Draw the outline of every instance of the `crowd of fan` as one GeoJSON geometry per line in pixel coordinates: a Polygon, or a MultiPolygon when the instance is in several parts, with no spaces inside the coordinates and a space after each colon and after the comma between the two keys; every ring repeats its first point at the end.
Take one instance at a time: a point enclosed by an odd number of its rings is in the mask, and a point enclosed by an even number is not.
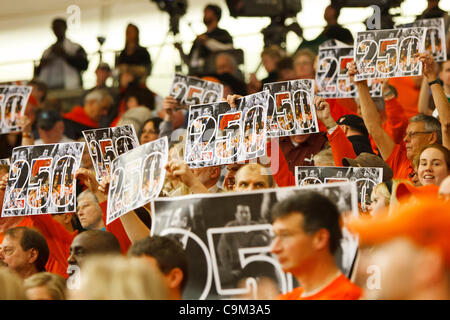
{"type": "MultiPolygon", "coordinates": [[[[327,99],[316,97],[314,101],[321,132],[268,140],[268,159],[260,164],[239,164],[191,169],[183,160],[183,140],[174,137],[184,137],[188,110],[170,96],[160,97],[147,87],[146,80],[151,72],[151,59],[146,49],[139,44],[139,29],[130,23],[126,30],[126,46],[115,61],[119,76],[118,88],[106,85],[112,74],[110,66],[101,62],[96,70],[97,84],[84,94],[82,103],[65,112],[57,102],[46,98],[47,90],[81,88],[81,72],[87,69],[88,61],[83,48],[65,37],[66,25],[63,19],[55,19],[52,26],[58,41],[45,51],[34,79],[29,83],[33,88],[22,123],[22,132],[0,136],[0,158],[9,158],[14,146],[83,141],[82,130],[133,124],[141,144],[166,136],[171,139],[166,178],[160,197],[168,197],[198,193],[238,192],[295,185],[294,166],[350,166],[383,168],[383,182],[374,188],[369,209],[357,219],[344,219],[347,229],[359,235],[360,245],[352,278],[345,278],[334,262],[334,254],[341,238],[342,219],[333,202],[314,192],[280,201],[271,210],[273,237],[271,249],[284,271],[292,274],[302,286],[282,295],[272,283],[259,282],[257,297],[267,299],[450,299],[450,209],[450,60],[436,64],[430,54],[422,53],[416,57],[423,63],[423,76],[383,80],[383,97],[374,100],[365,81],[355,82],[359,99],[327,99]],[[380,266],[381,281],[371,286],[370,266],[380,266]]],[[[77,211],[72,213],[0,218],[0,299],[180,299],[189,277],[187,257],[180,243],[168,236],[150,236],[151,217],[148,205],[132,211],[106,226],[108,177],[98,184],[87,147],[77,174],[77,211]],[[81,281],[75,285],[80,268],[81,281]]],[[[190,66],[190,75],[224,84],[224,99],[233,105],[236,98],[260,91],[264,83],[298,79],[315,79],[317,48],[302,48],[290,56],[277,46],[266,47],[261,54],[261,60],[268,76],[259,80],[253,73],[246,81],[232,55],[219,52],[233,48],[232,37],[218,26],[221,9],[210,4],[203,12],[207,32],[196,39],[188,55],[177,45],[183,58],[190,66]]],[[[338,9],[330,6],[325,13],[329,24],[321,37],[324,41],[337,24],[338,9]]],[[[0,198],[4,196],[9,168],[4,165],[0,185],[0,198]]],[[[445,15],[437,9],[438,1],[429,1],[428,11],[445,15]]],[[[348,71],[351,78],[358,72],[354,62],[348,71]]]]}

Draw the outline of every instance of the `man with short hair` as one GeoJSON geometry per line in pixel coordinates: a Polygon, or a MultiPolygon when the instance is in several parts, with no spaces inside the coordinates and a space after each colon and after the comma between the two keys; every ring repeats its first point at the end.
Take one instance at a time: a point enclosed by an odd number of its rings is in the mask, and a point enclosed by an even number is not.
{"type": "Polygon", "coordinates": [[[61,115],[58,111],[51,109],[44,109],[39,112],[37,119],[36,124],[40,138],[34,141],[34,145],[45,144],[51,144],[60,143],[75,142],[71,139],[64,135],[64,130],[65,128],[63,119],[61,115]]]}
{"type": "Polygon", "coordinates": [[[193,174],[197,177],[202,184],[207,188],[210,193],[216,193],[223,192],[223,188],[222,190],[217,184],[220,178],[221,174],[221,166],[210,166],[212,167],[208,167],[198,168],[192,169],[193,174]]]}
{"type": "Polygon", "coordinates": [[[46,240],[42,234],[35,230],[27,227],[15,227],[7,230],[3,241],[1,245],[0,258],[7,265],[10,270],[15,271],[18,275],[24,279],[27,278],[36,273],[45,271],[45,266],[49,257],[49,249],[46,240]]]}
{"type": "Polygon", "coordinates": [[[274,181],[272,176],[269,170],[261,165],[256,163],[251,163],[243,166],[237,170],[235,177],[235,185],[234,190],[239,192],[244,191],[258,190],[261,189],[270,188],[274,186],[274,181]]]}
{"type": "Polygon", "coordinates": [[[277,256],[283,271],[291,273],[302,286],[278,297],[283,300],[334,300],[359,299],[362,290],[352,283],[341,273],[335,262],[335,254],[340,245],[342,234],[340,223],[340,214],[336,206],[326,197],[315,192],[308,191],[303,193],[296,194],[282,201],[275,204],[271,211],[272,223],[274,235],[271,252],[277,256]]]}
{"type": "Polygon", "coordinates": [[[160,236],[154,235],[151,237],[146,237],[134,243],[130,248],[128,254],[129,256],[141,258],[155,266],[162,272],[169,288],[170,294],[170,298],[174,300],[180,300],[182,297],[182,293],[187,284],[188,276],[188,263],[186,253],[180,243],[173,238],[168,236],[160,236]]]}
{"type": "Polygon", "coordinates": [[[109,110],[113,103],[113,99],[106,89],[96,89],[86,95],[83,107],[79,106],[74,107],[70,112],[63,115],[65,127],[65,134],[70,138],[76,140],[82,137],[82,130],[95,129],[99,128],[99,122],[102,117],[107,115],[109,110]]]}

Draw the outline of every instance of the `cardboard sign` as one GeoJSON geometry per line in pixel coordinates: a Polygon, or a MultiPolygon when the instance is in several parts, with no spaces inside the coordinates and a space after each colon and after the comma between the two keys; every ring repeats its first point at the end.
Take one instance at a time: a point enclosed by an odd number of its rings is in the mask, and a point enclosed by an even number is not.
{"type": "MultiPolygon", "coordinates": [[[[187,254],[190,273],[186,287],[183,293],[183,299],[229,299],[244,294],[248,294],[251,290],[250,285],[257,292],[258,279],[263,278],[271,279],[280,292],[284,293],[291,290],[298,285],[292,275],[283,272],[276,256],[272,255],[270,251],[273,233],[269,218],[270,210],[275,203],[294,194],[310,191],[314,191],[324,194],[335,203],[341,213],[348,212],[358,215],[356,186],[353,182],[302,187],[293,187],[261,190],[242,193],[205,194],[171,198],[158,198],[152,202],[153,223],[152,228],[152,235],[169,235],[179,240],[187,254]]],[[[336,254],[336,263],[347,276],[349,277],[357,249],[358,240],[346,231],[336,254]]]]}
{"type": "Polygon", "coordinates": [[[255,158],[265,155],[266,151],[266,126],[267,104],[267,92],[260,92],[235,100],[236,108],[232,108],[227,102],[192,106],[190,108],[185,153],[185,162],[192,168],[198,167],[222,165],[255,158]]]}
{"type": "Polygon", "coordinates": [[[111,179],[108,196],[107,219],[107,225],[124,214],[139,207],[143,206],[158,196],[162,188],[164,182],[166,170],[165,169],[168,159],[168,139],[165,137],[140,146],[120,156],[113,160],[111,170],[111,179]]]}
{"type": "Polygon", "coordinates": [[[2,217],[32,215],[37,214],[75,212],[76,208],[76,194],[74,177],[75,171],[79,168],[84,147],[84,143],[75,142],[73,143],[52,144],[18,147],[13,149],[8,182],[3,203],[2,217]]]}
{"type": "Polygon", "coordinates": [[[319,132],[314,103],[314,80],[302,79],[264,84],[263,89],[269,93],[267,117],[267,135],[270,137],[277,137],[315,133],[319,132]]]}
{"type": "Polygon", "coordinates": [[[103,177],[110,175],[110,169],[112,161],[120,155],[129,151],[139,146],[139,141],[135,132],[134,126],[130,125],[123,125],[125,126],[87,130],[82,132],[87,144],[88,148],[96,174],[96,179],[100,182],[103,177]]]}
{"type": "Polygon", "coordinates": [[[32,86],[12,85],[0,85],[0,103],[1,113],[0,132],[1,134],[13,132],[17,132],[22,131],[18,124],[18,120],[24,115],[27,103],[32,90],[32,86]]]}
{"type": "Polygon", "coordinates": [[[447,60],[446,41],[445,25],[444,18],[435,18],[431,19],[424,19],[418,20],[412,23],[399,25],[396,28],[420,27],[426,27],[425,46],[425,51],[432,54],[435,61],[438,62],[442,62],[447,60]]]}
{"type": "MultiPolygon", "coordinates": [[[[318,90],[317,95],[326,98],[354,98],[358,96],[355,84],[351,83],[350,78],[348,75],[348,64],[354,61],[354,48],[338,41],[333,41],[333,43],[329,43],[329,45],[323,45],[319,47],[318,60],[318,65],[316,73],[316,82],[318,90]]],[[[368,83],[372,97],[381,97],[382,93],[382,89],[381,82],[376,79],[369,79],[368,83]]]]}
{"type": "Polygon", "coordinates": [[[383,174],[383,168],[353,167],[327,167],[295,166],[295,177],[297,186],[304,186],[314,184],[323,184],[339,182],[355,182],[358,190],[358,201],[362,211],[367,211],[371,201],[371,194],[374,187],[382,182],[383,174]]]}
{"type": "Polygon", "coordinates": [[[192,105],[213,103],[221,101],[223,96],[223,85],[219,83],[204,80],[180,74],[175,74],[169,94],[172,96],[183,105],[192,105]]]}
{"type": "Polygon", "coordinates": [[[358,32],[356,38],[354,54],[357,67],[359,72],[355,77],[355,81],[377,78],[388,78],[414,76],[418,76],[422,75],[422,63],[413,55],[423,52],[426,32],[426,28],[417,28],[386,29],[358,32]]]}

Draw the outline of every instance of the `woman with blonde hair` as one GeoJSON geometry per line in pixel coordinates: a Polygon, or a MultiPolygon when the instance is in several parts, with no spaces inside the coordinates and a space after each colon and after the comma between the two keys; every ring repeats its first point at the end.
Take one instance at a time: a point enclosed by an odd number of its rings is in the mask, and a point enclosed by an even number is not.
{"type": "Polygon", "coordinates": [[[29,300],[66,300],[66,293],[65,295],[66,288],[65,279],[61,276],[57,274],[46,272],[41,272],[33,275],[25,280],[24,285],[26,292],[26,294],[29,300]]]}
{"type": "Polygon", "coordinates": [[[119,256],[92,256],[84,263],[80,276],[81,281],[79,290],[71,292],[71,299],[90,300],[165,300],[169,299],[169,291],[161,271],[144,261],[138,259],[119,256]]]}
{"type": "Polygon", "coordinates": [[[399,180],[393,179],[395,180],[388,180],[377,185],[373,188],[371,195],[371,202],[369,206],[369,214],[373,216],[383,212],[389,208],[397,203],[396,191],[397,187],[400,183],[408,183],[412,185],[409,181],[405,180],[399,180]]]}

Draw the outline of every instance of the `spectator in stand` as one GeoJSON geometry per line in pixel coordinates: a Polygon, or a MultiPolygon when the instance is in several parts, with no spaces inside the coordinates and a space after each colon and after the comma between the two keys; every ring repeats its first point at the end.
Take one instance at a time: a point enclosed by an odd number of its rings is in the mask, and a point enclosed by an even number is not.
{"type": "Polygon", "coordinates": [[[358,155],[363,152],[368,153],[374,153],[372,149],[371,144],[369,138],[369,134],[362,118],[356,115],[350,114],[342,116],[337,122],[344,132],[349,141],[352,143],[354,151],[358,155]]]}
{"type": "Polygon", "coordinates": [[[359,299],[362,291],[341,273],[335,262],[334,256],[342,238],[340,223],[340,215],[336,207],[326,196],[313,192],[307,192],[295,195],[275,204],[271,211],[272,223],[274,234],[274,238],[272,243],[271,252],[276,255],[283,271],[291,273],[302,286],[278,297],[282,300],[336,300],[359,299]]]}
{"type": "Polygon", "coordinates": [[[28,300],[66,300],[66,288],[65,279],[59,275],[46,272],[39,272],[26,279],[24,282],[26,293],[28,300]]]}
{"type": "Polygon", "coordinates": [[[162,274],[155,265],[153,266],[141,260],[118,256],[96,256],[88,259],[83,267],[79,290],[72,291],[70,295],[70,299],[89,300],[165,300],[169,299],[169,290],[162,274]]]}
{"type": "Polygon", "coordinates": [[[77,198],[77,215],[82,227],[87,230],[106,230],[102,218],[103,213],[96,197],[90,190],[85,190],[79,194],[77,198]]]}
{"type": "Polygon", "coordinates": [[[423,147],[421,151],[415,159],[415,163],[418,169],[417,170],[418,178],[422,186],[433,184],[433,185],[440,186],[442,182],[446,177],[450,175],[450,151],[446,148],[439,144],[431,144],[423,147]]]}
{"type": "Polygon", "coordinates": [[[183,61],[189,66],[189,74],[209,74],[214,73],[215,69],[214,53],[220,51],[229,50],[233,48],[233,40],[230,34],[225,30],[217,27],[222,15],[222,9],[218,5],[209,4],[204,9],[203,21],[207,29],[207,31],[196,38],[191,48],[189,55],[184,54],[181,44],[177,43],[174,45],[179,51],[183,61]]]}
{"type": "Polygon", "coordinates": [[[283,56],[283,54],[280,47],[276,45],[274,45],[264,48],[261,54],[261,62],[265,69],[268,74],[266,78],[265,78],[260,81],[258,81],[254,73],[250,74],[250,79],[249,83],[248,88],[249,93],[254,93],[258,92],[262,90],[264,84],[273,82],[277,82],[278,75],[276,66],[283,56]]]}
{"type": "Polygon", "coordinates": [[[188,279],[188,263],[186,253],[180,243],[176,240],[168,236],[160,236],[154,235],[151,237],[148,236],[134,243],[130,248],[128,255],[133,257],[137,257],[149,263],[153,266],[158,268],[163,274],[166,282],[169,288],[170,299],[175,300],[181,300],[183,291],[186,286],[188,279]]]}
{"type": "Polygon", "coordinates": [[[315,53],[309,49],[301,49],[293,56],[295,74],[297,79],[315,79],[315,74],[314,65],[316,57],[315,53]]]}
{"type": "MultiPolygon", "coordinates": [[[[434,118],[429,116],[419,115],[410,119],[405,138],[403,144],[396,144],[390,136],[383,129],[378,111],[373,101],[370,96],[369,89],[366,81],[360,81],[356,83],[358,90],[364,122],[369,132],[373,138],[383,158],[394,171],[394,178],[405,179],[412,177],[413,172],[412,161],[422,147],[429,144],[442,142],[441,124],[434,118]]],[[[448,102],[443,92],[442,87],[437,84],[432,84],[433,96],[438,100],[437,106],[438,110],[443,110],[441,122],[445,128],[450,121],[450,114],[448,111],[448,102]]],[[[422,54],[419,59],[424,63],[424,74],[429,80],[433,81],[436,79],[433,70],[433,61],[432,57],[426,54],[422,54]]],[[[354,62],[350,65],[349,74],[352,79],[357,72],[356,65],[354,62]]]]}
{"type": "Polygon", "coordinates": [[[84,106],[76,106],[70,112],[63,115],[65,128],[65,135],[70,138],[76,140],[82,137],[82,130],[95,129],[99,128],[99,122],[102,116],[106,116],[113,102],[113,99],[106,89],[96,89],[85,96],[84,106]]]}
{"type": "Polygon", "coordinates": [[[243,166],[237,170],[235,177],[235,183],[234,190],[239,192],[256,190],[270,188],[274,187],[274,181],[272,176],[270,170],[259,164],[255,163],[250,163],[243,166]]]}
{"type": "Polygon", "coordinates": [[[64,127],[65,129],[63,118],[61,114],[55,110],[51,109],[42,109],[38,114],[36,124],[38,131],[39,135],[39,139],[35,140],[34,143],[35,145],[42,144],[51,144],[60,143],[75,142],[71,139],[64,135],[64,127]]]}
{"type": "Polygon", "coordinates": [[[17,274],[6,267],[0,264],[0,300],[25,300],[27,299],[24,288],[23,283],[23,279],[18,276],[17,274]]]}
{"type": "Polygon", "coordinates": [[[277,81],[288,81],[297,79],[297,75],[294,69],[294,60],[290,57],[284,57],[278,61],[277,66],[276,68],[278,77],[277,76],[277,81]]]}
{"type": "Polygon", "coordinates": [[[163,121],[160,117],[154,117],[149,119],[143,124],[142,129],[139,140],[141,145],[158,139],[161,131],[160,130],[160,126],[163,121]]]}
{"type": "Polygon", "coordinates": [[[364,290],[363,299],[401,300],[450,299],[449,285],[450,277],[450,246],[448,234],[450,227],[450,217],[448,210],[448,203],[434,197],[420,197],[413,203],[403,203],[389,214],[383,214],[368,218],[364,217],[353,219],[346,224],[348,229],[358,235],[360,247],[360,257],[355,272],[362,277],[359,282],[364,290]],[[377,272],[368,272],[368,266],[377,266],[377,272]],[[366,285],[370,282],[374,284],[373,279],[378,284],[371,288],[366,285]]]}
{"type": "Polygon", "coordinates": [[[39,272],[45,271],[45,266],[49,258],[49,248],[46,240],[43,235],[37,231],[27,227],[15,227],[5,231],[3,241],[1,245],[1,252],[0,257],[6,264],[10,270],[15,271],[21,278],[25,279],[39,272]]]}
{"type": "Polygon", "coordinates": [[[54,44],[44,51],[39,65],[36,71],[38,78],[44,82],[49,89],[77,89],[82,88],[82,81],[81,72],[88,69],[88,61],[86,53],[82,47],[78,44],[73,42],[66,38],[67,25],[65,19],[57,18],[52,21],[52,28],[57,40],[54,44]]]}
{"type": "Polygon", "coordinates": [[[239,70],[237,61],[236,61],[235,57],[230,54],[226,53],[219,53],[216,57],[215,64],[216,62],[216,72],[218,75],[225,74],[229,74],[231,75],[238,80],[242,82],[244,82],[244,77],[241,71],[239,70]]]}
{"type": "Polygon", "coordinates": [[[131,23],[126,27],[125,47],[120,53],[118,57],[116,62],[116,66],[120,69],[124,66],[133,66],[138,68],[141,76],[145,79],[151,72],[152,66],[151,57],[146,48],[142,47],[140,44],[139,34],[139,30],[137,26],[131,23]]]}

